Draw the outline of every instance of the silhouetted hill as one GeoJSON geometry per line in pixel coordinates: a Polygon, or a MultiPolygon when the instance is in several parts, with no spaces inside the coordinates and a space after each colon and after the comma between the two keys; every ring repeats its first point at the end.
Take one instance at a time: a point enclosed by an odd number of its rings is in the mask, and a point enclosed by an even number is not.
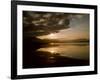
{"type": "Polygon", "coordinates": [[[68,40],[64,40],[52,39],[43,39],[40,41],[51,43],[49,42],[57,43],[61,43],[74,42],[89,42],[89,39],[80,39],[68,40]]]}

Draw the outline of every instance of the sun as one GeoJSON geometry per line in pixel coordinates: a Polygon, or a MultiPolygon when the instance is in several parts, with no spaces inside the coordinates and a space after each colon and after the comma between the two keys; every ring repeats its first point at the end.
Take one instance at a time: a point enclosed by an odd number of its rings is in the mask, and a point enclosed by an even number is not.
{"type": "Polygon", "coordinates": [[[57,38],[56,37],[56,35],[52,33],[48,35],[48,38],[53,39],[57,38]]]}
{"type": "Polygon", "coordinates": [[[53,37],[56,36],[52,33],[48,35],[51,37],[53,37]]]}
{"type": "Polygon", "coordinates": [[[57,39],[57,35],[53,33],[50,33],[50,34],[42,36],[38,36],[38,38],[43,39],[57,39]]]}

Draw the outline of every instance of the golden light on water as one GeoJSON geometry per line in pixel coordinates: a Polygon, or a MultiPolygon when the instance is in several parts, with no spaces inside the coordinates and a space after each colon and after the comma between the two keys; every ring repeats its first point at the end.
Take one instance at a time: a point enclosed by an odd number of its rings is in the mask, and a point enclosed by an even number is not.
{"type": "Polygon", "coordinates": [[[49,51],[52,53],[56,52],[52,50],[53,51],[49,51]]]}
{"type": "MultiPolygon", "coordinates": [[[[51,45],[51,47],[41,48],[36,51],[39,51],[48,52],[53,55],[58,54],[61,56],[64,56],[73,58],[82,59],[88,59],[89,55],[89,47],[87,43],[86,46],[79,46],[77,42],[76,46],[75,44],[70,45],[72,44],[68,45],[68,44],[57,46],[52,47],[51,45]]],[[[86,43],[82,44],[83,45],[86,43]]]]}
{"type": "Polygon", "coordinates": [[[51,53],[52,54],[58,53],[57,52],[57,48],[55,47],[51,47],[47,48],[41,48],[36,51],[46,51],[51,53]]]}

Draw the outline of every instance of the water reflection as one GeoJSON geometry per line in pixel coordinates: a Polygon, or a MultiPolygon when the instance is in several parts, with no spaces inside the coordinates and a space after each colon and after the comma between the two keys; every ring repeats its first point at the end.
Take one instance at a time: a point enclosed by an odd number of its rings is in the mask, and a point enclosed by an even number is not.
{"type": "Polygon", "coordinates": [[[37,51],[50,52],[48,53],[54,54],[59,53],[61,57],[62,56],[70,57],[78,59],[83,59],[88,60],[89,58],[89,47],[88,43],[74,43],[76,44],[72,43],[68,44],[70,43],[63,43],[65,44],[59,43],[53,43],[52,42],[53,46],[50,46],[37,49],[37,51]],[[56,46],[55,47],[55,45],[56,45],[56,46]]]}
{"type": "Polygon", "coordinates": [[[31,45],[31,49],[30,46],[28,49],[28,47],[23,50],[25,50],[23,56],[23,68],[35,68],[50,67],[54,67],[69,66],[80,66],[89,65],[89,44],[87,43],[49,43],[51,44],[46,44],[35,46],[37,45],[31,45]]]}

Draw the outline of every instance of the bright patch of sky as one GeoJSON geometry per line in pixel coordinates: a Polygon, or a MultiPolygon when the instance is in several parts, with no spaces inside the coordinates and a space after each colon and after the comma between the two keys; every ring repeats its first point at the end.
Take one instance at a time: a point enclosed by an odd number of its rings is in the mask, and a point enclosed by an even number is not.
{"type": "Polygon", "coordinates": [[[69,23],[70,28],[61,30],[57,33],[52,33],[52,35],[50,34],[42,36],[41,36],[38,38],[45,39],[53,39],[66,40],[79,39],[89,39],[89,15],[87,14],[76,14],[78,15],[74,14],[76,15],[73,14],[69,16],[70,20],[70,25],[69,23]]]}

